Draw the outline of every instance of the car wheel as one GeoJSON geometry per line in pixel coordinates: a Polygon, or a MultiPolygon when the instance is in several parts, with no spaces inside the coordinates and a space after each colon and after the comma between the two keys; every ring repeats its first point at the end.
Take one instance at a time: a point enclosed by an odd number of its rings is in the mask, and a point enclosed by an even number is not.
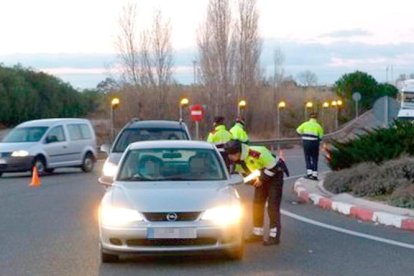
{"type": "Polygon", "coordinates": [[[45,169],[45,172],[50,173],[50,174],[53,173],[55,169],[53,168],[49,168],[45,169]]]}
{"type": "Polygon", "coordinates": [[[119,261],[119,257],[118,255],[108,254],[101,251],[101,262],[104,263],[110,263],[117,262],[119,261]]]}
{"type": "Polygon", "coordinates": [[[227,250],[227,255],[230,260],[241,260],[243,258],[244,254],[244,245],[242,244],[238,246],[228,251],[227,250]]]}
{"type": "Polygon", "coordinates": [[[33,163],[33,166],[36,167],[39,176],[40,175],[44,175],[46,172],[46,162],[44,158],[40,156],[38,157],[36,157],[33,163]]]}
{"type": "Polygon", "coordinates": [[[93,154],[89,153],[87,153],[84,158],[82,164],[81,168],[83,172],[91,172],[93,169],[95,164],[95,160],[93,154]]]}

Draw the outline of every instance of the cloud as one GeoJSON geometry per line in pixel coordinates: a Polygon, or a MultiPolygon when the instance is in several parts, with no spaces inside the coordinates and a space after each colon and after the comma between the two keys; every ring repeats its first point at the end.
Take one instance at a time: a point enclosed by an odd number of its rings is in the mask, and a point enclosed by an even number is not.
{"type": "Polygon", "coordinates": [[[334,38],[339,39],[357,37],[365,36],[369,36],[373,35],[369,32],[365,30],[361,29],[350,29],[346,30],[341,30],[335,31],[328,33],[323,34],[319,37],[326,38],[334,38]]]}

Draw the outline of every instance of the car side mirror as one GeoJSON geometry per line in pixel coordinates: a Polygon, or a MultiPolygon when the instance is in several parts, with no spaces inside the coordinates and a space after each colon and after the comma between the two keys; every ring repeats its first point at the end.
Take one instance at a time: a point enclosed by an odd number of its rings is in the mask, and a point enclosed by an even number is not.
{"type": "Polygon", "coordinates": [[[231,174],[230,177],[229,181],[229,185],[239,185],[244,183],[243,178],[240,174],[231,174]]]}
{"type": "Polygon", "coordinates": [[[109,155],[110,153],[110,145],[108,144],[104,144],[100,146],[100,151],[104,152],[109,155]]]}
{"type": "Polygon", "coordinates": [[[107,188],[107,187],[112,186],[113,182],[114,182],[113,177],[107,176],[102,176],[98,178],[98,182],[103,185],[107,188]]]}

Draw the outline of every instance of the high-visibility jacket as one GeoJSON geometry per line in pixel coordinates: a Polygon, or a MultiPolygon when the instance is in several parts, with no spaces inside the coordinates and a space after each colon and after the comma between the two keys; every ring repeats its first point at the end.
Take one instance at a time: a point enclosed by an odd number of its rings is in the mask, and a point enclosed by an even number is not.
{"type": "Polygon", "coordinates": [[[210,132],[207,139],[207,142],[214,144],[218,148],[220,152],[224,152],[224,144],[229,141],[232,140],[232,134],[228,131],[224,125],[219,125],[215,127],[214,131],[210,132]]]}
{"type": "Polygon", "coordinates": [[[244,174],[242,175],[247,175],[251,173],[256,170],[261,170],[260,181],[268,181],[276,175],[277,170],[278,158],[273,155],[266,147],[260,146],[249,146],[245,144],[241,144],[242,148],[240,160],[235,167],[235,171],[244,174]]]}
{"type": "Polygon", "coordinates": [[[245,130],[242,124],[240,123],[235,123],[235,124],[230,130],[234,140],[238,140],[243,143],[248,143],[249,139],[248,140],[248,135],[245,130]]]}
{"type": "Polygon", "coordinates": [[[305,140],[317,141],[321,140],[324,134],[324,132],[322,126],[313,118],[310,119],[310,120],[303,123],[296,129],[297,133],[302,136],[302,139],[305,140]]]}

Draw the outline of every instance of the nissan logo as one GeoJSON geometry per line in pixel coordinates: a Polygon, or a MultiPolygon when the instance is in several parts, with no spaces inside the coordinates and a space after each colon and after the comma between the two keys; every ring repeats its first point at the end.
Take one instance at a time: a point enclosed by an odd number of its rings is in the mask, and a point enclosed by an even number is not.
{"type": "Polygon", "coordinates": [[[166,219],[169,221],[176,221],[178,219],[178,215],[175,213],[169,213],[166,215],[166,219]]]}

